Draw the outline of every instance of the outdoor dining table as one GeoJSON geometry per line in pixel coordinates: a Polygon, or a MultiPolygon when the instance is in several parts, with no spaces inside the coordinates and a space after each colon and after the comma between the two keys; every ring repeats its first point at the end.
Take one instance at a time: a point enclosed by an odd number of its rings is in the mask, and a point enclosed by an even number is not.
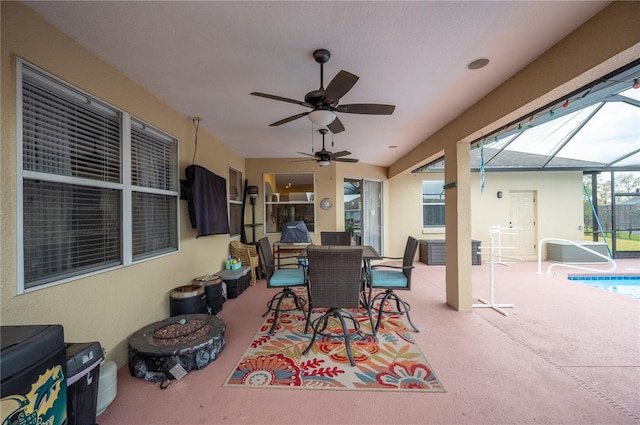
{"type": "Polygon", "coordinates": [[[360,246],[346,245],[308,245],[303,248],[298,255],[298,259],[306,259],[307,255],[307,250],[309,247],[313,247],[313,249],[342,249],[351,247],[352,248],[361,248],[363,252],[363,261],[369,261],[382,258],[378,252],[372,246],[364,245],[360,246]]]}
{"type": "Polygon", "coordinates": [[[357,246],[328,245],[327,245],[309,245],[302,250],[298,255],[299,264],[306,268],[307,248],[312,247],[315,249],[325,249],[329,250],[333,249],[356,248],[361,248],[363,253],[363,268],[366,280],[370,282],[371,272],[371,261],[382,258],[375,248],[367,245],[357,246]]]}
{"type": "Polygon", "coordinates": [[[370,304],[370,300],[371,292],[367,297],[366,290],[367,286],[371,283],[371,261],[384,258],[371,246],[366,245],[360,246],[330,245],[310,245],[303,250],[302,250],[298,256],[298,264],[305,269],[305,276],[307,273],[306,267],[308,267],[307,256],[307,250],[310,246],[314,249],[331,250],[331,249],[360,248],[362,249],[363,257],[363,270],[364,278],[362,282],[360,304],[368,313],[371,323],[373,323],[372,310],[370,304]]]}

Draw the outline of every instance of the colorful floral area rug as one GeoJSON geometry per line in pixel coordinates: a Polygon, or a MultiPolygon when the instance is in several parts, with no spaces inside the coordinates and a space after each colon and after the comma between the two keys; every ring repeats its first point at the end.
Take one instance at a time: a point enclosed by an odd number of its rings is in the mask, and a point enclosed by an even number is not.
{"type": "MultiPolygon", "coordinates": [[[[368,316],[364,310],[354,312],[354,317],[361,325],[360,330],[362,338],[355,336],[351,343],[352,351],[356,366],[350,366],[343,340],[319,335],[307,355],[302,354],[309,343],[313,334],[311,329],[305,334],[305,313],[297,310],[280,315],[274,335],[267,334],[273,323],[273,312],[268,317],[228,378],[224,385],[230,387],[327,389],[334,390],[375,390],[437,392],[447,392],[398,316],[385,315],[376,338],[372,334],[368,316]]],[[[333,318],[329,323],[329,330],[341,329],[339,322],[333,318]]],[[[312,319],[321,315],[322,310],[313,311],[312,319]]]]}

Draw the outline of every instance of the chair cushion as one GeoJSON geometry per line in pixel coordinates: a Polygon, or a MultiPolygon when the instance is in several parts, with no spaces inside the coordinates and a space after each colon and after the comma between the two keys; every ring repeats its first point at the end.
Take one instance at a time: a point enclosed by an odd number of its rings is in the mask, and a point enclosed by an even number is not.
{"type": "Polygon", "coordinates": [[[391,270],[377,270],[373,269],[372,272],[372,286],[375,288],[407,288],[407,279],[403,272],[391,270]]]}
{"type": "Polygon", "coordinates": [[[281,286],[283,287],[288,286],[304,285],[304,274],[303,269],[279,269],[275,271],[269,280],[269,286],[281,286]]]}

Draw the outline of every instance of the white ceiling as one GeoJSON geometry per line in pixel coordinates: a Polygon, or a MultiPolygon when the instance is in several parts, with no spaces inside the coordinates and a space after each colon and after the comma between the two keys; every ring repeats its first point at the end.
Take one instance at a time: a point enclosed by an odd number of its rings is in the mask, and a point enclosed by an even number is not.
{"type": "MultiPolygon", "coordinates": [[[[327,135],[328,151],[348,150],[360,161],[387,167],[601,10],[609,1],[378,1],[374,2],[354,1],[135,1],[25,2],[40,15],[185,116],[202,118],[200,127],[245,158],[304,158],[295,152],[311,152],[312,140],[317,151],[322,138],[306,117],[273,128],[268,124],[309,109],[302,106],[248,95],[254,91],[300,100],[320,86],[320,66],[311,58],[314,50],[322,47],[331,51],[331,58],[324,68],[325,86],[342,68],[361,78],[339,103],[381,103],[397,105],[392,116],[338,114],[347,131],[334,135],[334,148],[330,147],[331,135],[327,135]],[[470,72],[465,65],[483,56],[491,59],[488,67],[470,72]]],[[[151,123],[161,128],[163,123],[151,123]]]]}

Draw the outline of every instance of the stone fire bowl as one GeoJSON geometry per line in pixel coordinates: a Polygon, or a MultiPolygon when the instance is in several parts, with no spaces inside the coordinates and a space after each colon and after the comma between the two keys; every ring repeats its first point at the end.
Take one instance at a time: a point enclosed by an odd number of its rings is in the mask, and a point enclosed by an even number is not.
{"type": "Polygon", "coordinates": [[[224,334],[226,327],[223,320],[214,315],[202,314],[187,314],[172,317],[146,326],[135,332],[129,340],[129,367],[131,375],[152,382],[160,382],[177,378],[170,371],[173,367],[182,368],[186,372],[195,369],[202,369],[210,363],[215,360],[224,347],[224,334]],[[163,339],[158,339],[159,332],[166,329],[177,330],[181,337],[174,338],[168,338],[163,335],[163,339]],[[202,330],[192,333],[180,333],[182,326],[191,328],[194,324],[202,330]]]}

